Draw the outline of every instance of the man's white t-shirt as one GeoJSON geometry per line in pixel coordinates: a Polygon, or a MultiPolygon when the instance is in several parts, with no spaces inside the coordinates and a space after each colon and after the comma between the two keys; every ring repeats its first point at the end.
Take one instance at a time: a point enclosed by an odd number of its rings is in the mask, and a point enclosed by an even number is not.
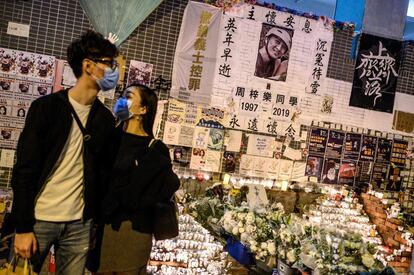
{"type": "MultiPolygon", "coordinates": [[[[83,137],[78,125],[73,118],[71,130],[65,145],[59,158],[41,191],[35,206],[35,218],[39,220],[55,222],[63,222],[77,220],[82,218],[84,206],[85,205],[83,196],[84,188],[83,137]]],[[[85,127],[91,107],[93,105],[83,105],[77,102],[69,96],[69,101],[72,105],[84,127],[85,127]]]]}

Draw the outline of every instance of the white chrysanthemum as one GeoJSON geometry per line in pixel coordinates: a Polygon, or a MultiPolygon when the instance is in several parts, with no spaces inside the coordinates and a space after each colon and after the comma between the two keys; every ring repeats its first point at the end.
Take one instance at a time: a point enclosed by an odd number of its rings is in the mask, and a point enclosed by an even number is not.
{"type": "Polygon", "coordinates": [[[286,255],[287,259],[289,263],[294,263],[296,260],[296,254],[295,256],[294,250],[290,250],[286,255]]]}
{"type": "Polygon", "coordinates": [[[276,247],[274,242],[272,242],[268,244],[267,248],[270,255],[276,255],[276,247]]]}

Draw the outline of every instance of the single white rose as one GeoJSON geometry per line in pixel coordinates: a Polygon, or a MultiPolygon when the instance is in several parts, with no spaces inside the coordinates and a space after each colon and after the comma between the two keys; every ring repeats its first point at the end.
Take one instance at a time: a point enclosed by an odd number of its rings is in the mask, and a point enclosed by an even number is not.
{"type": "Polygon", "coordinates": [[[262,242],[264,243],[261,243],[261,249],[266,250],[268,245],[266,242],[262,242]]]}
{"type": "Polygon", "coordinates": [[[241,228],[240,226],[239,231],[240,234],[245,232],[245,230],[242,226],[241,228]]]}

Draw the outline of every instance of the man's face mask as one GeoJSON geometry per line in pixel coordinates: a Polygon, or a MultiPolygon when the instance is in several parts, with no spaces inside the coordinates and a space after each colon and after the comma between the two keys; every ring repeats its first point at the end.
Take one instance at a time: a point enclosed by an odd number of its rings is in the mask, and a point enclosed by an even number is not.
{"type": "Polygon", "coordinates": [[[119,78],[119,69],[117,68],[114,70],[110,69],[112,68],[107,67],[106,69],[105,67],[105,72],[103,78],[99,79],[96,79],[96,81],[98,85],[102,91],[107,91],[116,88],[117,83],[119,78]]]}
{"type": "Polygon", "coordinates": [[[114,113],[117,118],[121,121],[125,121],[132,117],[133,115],[134,114],[130,112],[131,104],[132,106],[132,101],[123,97],[120,97],[116,102],[114,106],[114,113]]]}

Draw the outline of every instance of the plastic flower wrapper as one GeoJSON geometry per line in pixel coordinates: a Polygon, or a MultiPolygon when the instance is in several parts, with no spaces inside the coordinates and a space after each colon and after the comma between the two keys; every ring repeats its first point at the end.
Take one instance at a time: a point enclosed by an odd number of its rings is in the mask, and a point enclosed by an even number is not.
{"type": "Polygon", "coordinates": [[[301,251],[299,255],[299,259],[302,264],[310,268],[311,269],[315,269],[317,265],[316,261],[320,255],[317,250],[317,249],[313,243],[312,245],[312,239],[308,239],[304,242],[301,243],[303,243],[301,251]]]}

